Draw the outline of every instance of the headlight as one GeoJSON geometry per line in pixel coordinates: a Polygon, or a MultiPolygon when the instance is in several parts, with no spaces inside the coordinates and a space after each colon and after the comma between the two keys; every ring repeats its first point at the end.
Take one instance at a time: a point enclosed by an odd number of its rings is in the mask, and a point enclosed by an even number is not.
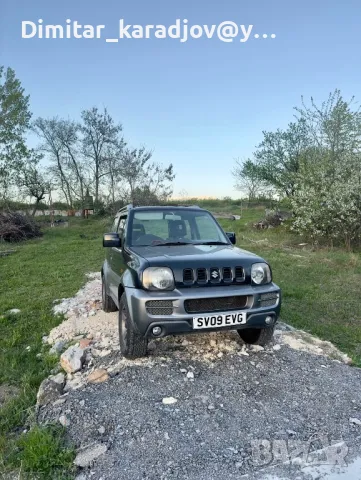
{"type": "Polygon", "coordinates": [[[173,290],[175,286],[173,273],[171,269],[166,267],[150,267],[145,269],[143,273],[143,280],[142,282],[145,289],[152,290],[173,290]]]}
{"type": "Polygon", "coordinates": [[[256,263],[252,265],[251,272],[251,276],[252,282],[258,285],[270,283],[272,279],[271,276],[271,272],[269,266],[265,263],[256,263]]]}

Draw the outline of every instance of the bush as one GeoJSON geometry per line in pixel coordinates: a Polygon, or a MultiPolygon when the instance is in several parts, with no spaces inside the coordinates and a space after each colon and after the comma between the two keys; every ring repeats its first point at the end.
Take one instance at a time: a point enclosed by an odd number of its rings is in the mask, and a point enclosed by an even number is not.
{"type": "Polygon", "coordinates": [[[6,212],[8,213],[0,213],[0,240],[8,242],[16,242],[41,236],[42,234],[41,230],[39,226],[31,217],[17,213],[6,212]]]}

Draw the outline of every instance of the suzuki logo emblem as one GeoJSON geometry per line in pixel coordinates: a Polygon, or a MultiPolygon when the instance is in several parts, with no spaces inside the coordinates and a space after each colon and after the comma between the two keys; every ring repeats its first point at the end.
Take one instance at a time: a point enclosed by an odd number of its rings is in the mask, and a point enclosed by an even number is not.
{"type": "Polygon", "coordinates": [[[211,275],[214,279],[218,277],[219,274],[218,273],[215,269],[211,274],[211,275]]]}

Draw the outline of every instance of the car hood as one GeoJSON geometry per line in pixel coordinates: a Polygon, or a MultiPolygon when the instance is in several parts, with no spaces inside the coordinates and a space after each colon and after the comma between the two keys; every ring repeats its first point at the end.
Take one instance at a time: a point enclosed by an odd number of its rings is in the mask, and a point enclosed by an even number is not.
{"type": "Polygon", "coordinates": [[[233,265],[245,263],[254,263],[258,261],[265,261],[258,256],[248,251],[229,245],[195,245],[189,244],[187,245],[163,246],[135,247],[130,247],[134,252],[147,260],[151,266],[164,266],[170,264],[179,263],[190,267],[205,266],[209,265],[216,266],[233,265]]]}

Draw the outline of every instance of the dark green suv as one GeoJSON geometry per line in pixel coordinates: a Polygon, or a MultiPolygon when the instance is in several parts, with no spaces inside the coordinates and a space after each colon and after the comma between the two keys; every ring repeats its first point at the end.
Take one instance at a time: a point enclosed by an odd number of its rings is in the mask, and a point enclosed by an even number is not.
{"type": "Polygon", "coordinates": [[[264,345],[272,339],[274,327],[279,315],[281,304],[281,293],[279,287],[272,282],[271,268],[264,259],[235,246],[235,233],[225,233],[210,212],[198,207],[169,206],[137,207],[130,205],[117,212],[111,232],[104,235],[103,244],[106,249],[106,257],[101,271],[103,309],[107,312],[119,310],[119,332],[121,353],[129,359],[146,355],[148,339],[165,336],[210,331],[235,329],[246,343],[264,345]]]}

